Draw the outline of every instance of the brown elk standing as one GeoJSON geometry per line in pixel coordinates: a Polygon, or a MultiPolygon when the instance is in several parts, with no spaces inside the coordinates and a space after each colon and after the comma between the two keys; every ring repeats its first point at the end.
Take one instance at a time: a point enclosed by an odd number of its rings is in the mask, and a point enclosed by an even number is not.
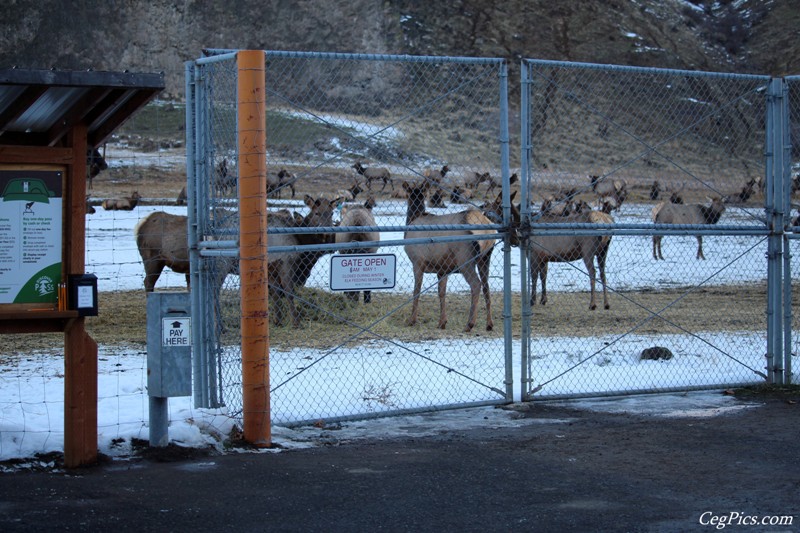
{"type": "MultiPolygon", "coordinates": [[[[362,206],[344,206],[340,226],[345,227],[355,227],[359,226],[364,227],[376,226],[375,218],[372,211],[373,203],[369,200],[362,206]]],[[[352,231],[354,232],[335,233],[335,243],[360,242],[368,242],[380,240],[380,233],[375,231],[352,231]]],[[[355,248],[338,250],[342,254],[354,254],[363,253],[368,254],[377,252],[377,247],[370,247],[368,248],[355,248]]],[[[345,295],[349,300],[358,301],[358,291],[346,291],[345,295]]],[[[364,303],[371,303],[371,291],[365,290],[363,293],[364,303]]]]}
{"type": "Polygon", "coordinates": [[[623,179],[610,179],[606,176],[590,175],[591,187],[602,203],[606,204],[613,207],[613,209],[617,209],[623,204],[626,199],[628,194],[627,187],[627,182],[623,179]]]}
{"type": "MultiPolygon", "coordinates": [[[[145,292],[152,292],[164,268],[168,267],[177,273],[185,274],[188,288],[190,271],[188,244],[188,217],[157,211],[140,220],[134,230],[137,246],[145,268],[145,292]]],[[[294,303],[295,288],[304,285],[318,259],[327,252],[313,251],[309,252],[288,252],[271,254],[268,269],[270,294],[276,305],[274,317],[275,324],[282,325],[284,316],[280,303],[285,303],[289,307],[295,328],[300,326],[300,316],[294,303]]],[[[310,213],[299,220],[287,212],[270,213],[268,224],[272,227],[301,227],[332,226],[332,218],[335,202],[321,199],[315,200],[306,194],[305,203],[310,207],[310,213]]],[[[291,246],[326,243],[332,240],[330,234],[276,234],[270,236],[270,245],[275,246],[291,246]]],[[[238,274],[238,260],[230,258],[219,258],[216,271],[220,277],[214,285],[219,288],[228,274],[238,274]]],[[[219,209],[214,215],[224,225],[233,223],[230,213],[219,209]]]]}
{"type": "Polygon", "coordinates": [[[179,193],[176,199],[176,205],[179,206],[186,205],[187,203],[187,190],[186,186],[184,186],[179,193]]]}
{"type": "Polygon", "coordinates": [[[231,172],[228,167],[228,162],[226,158],[223,158],[217,165],[214,180],[215,190],[219,193],[224,196],[231,192],[235,191],[237,184],[237,177],[236,172],[231,172]]]}
{"type": "Polygon", "coordinates": [[[424,177],[431,185],[435,184],[435,188],[428,201],[428,205],[432,208],[446,208],[446,204],[444,202],[445,193],[442,187],[442,182],[450,169],[446,164],[437,172],[427,168],[424,173],[424,177]]]}
{"type": "MultiPolygon", "coordinates": [[[[709,206],[698,204],[679,204],[662,202],[653,208],[652,213],[653,222],[657,224],[717,224],[725,210],[724,200],[720,198],[713,198],[709,206]]],[[[661,247],[663,235],[653,235],[653,259],[664,260],[661,247]]],[[[698,245],[696,259],[705,259],[702,247],[702,236],[697,235],[698,245]]]]}
{"type": "Polygon", "coordinates": [[[190,271],[188,245],[188,217],[181,215],[174,215],[161,211],[155,211],[139,221],[134,229],[134,234],[138,249],[143,262],[145,273],[144,284],[146,292],[153,292],[156,283],[165,267],[170,267],[174,272],[185,274],[187,287],[190,283],[189,275],[190,271]]]}
{"type": "MultiPolygon", "coordinates": [[[[603,292],[604,308],[609,310],[606,279],[606,260],[611,241],[611,236],[586,236],[555,235],[531,237],[529,255],[531,286],[531,305],[535,305],[537,281],[541,279],[542,291],[540,302],[544,306],[547,302],[547,293],[546,282],[549,262],[572,262],[582,258],[590,281],[590,310],[596,310],[596,272],[599,270],[603,292]],[[597,261],[597,270],[595,268],[595,257],[597,261]]],[[[541,213],[534,223],[614,224],[614,220],[609,214],[599,211],[584,209],[566,216],[541,213]]]]}
{"type": "Polygon", "coordinates": [[[291,190],[291,198],[295,198],[296,192],[295,185],[296,177],[283,168],[281,168],[277,173],[268,175],[267,186],[267,196],[270,198],[282,198],[283,190],[287,187],[291,190]]]}
{"type": "Polygon", "coordinates": [[[134,209],[138,205],[138,201],[142,198],[138,191],[133,191],[130,197],[106,199],[102,201],[102,207],[106,210],[124,210],[129,211],[134,209]]]}
{"type": "Polygon", "coordinates": [[[87,169],[88,187],[91,191],[93,187],[93,179],[102,171],[107,169],[108,165],[105,159],[97,149],[87,149],[87,169]]]}
{"type": "MultiPolygon", "coordinates": [[[[482,288],[485,300],[487,317],[486,330],[491,331],[493,327],[488,279],[491,254],[494,246],[494,239],[460,242],[436,242],[420,245],[405,245],[405,251],[413,265],[414,283],[412,310],[406,325],[412,326],[417,322],[419,301],[424,273],[435,273],[438,277],[438,292],[440,308],[439,328],[444,330],[447,322],[446,303],[447,275],[456,272],[461,273],[469,285],[471,298],[469,315],[464,331],[469,333],[476,324],[478,300],[482,288]]],[[[486,216],[476,209],[471,209],[451,214],[435,215],[425,212],[425,197],[430,184],[414,185],[403,182],[408,198],[406,225],[444,225],[465,224],[476,225],[493,224],[486,216]]],[[[472,235],[495,234],[494,230],[467,230],[454,231],[435,231],[405,232],[405,238],[428,238],[458,235],[472,235]]]]}
{"type": "Polygon", "coordinates": [[[363,175],[366,179],[367,189],[371,192],[371,182],[378,180],[383,180],[383,185],[381,191],[382,193],[385,189],[387,183],[391,185],[391,190],[394,190],[394,185],[391,174],[387,168],[365,167],[360,162],[356,162],[352,167],[359,174],[363,175]]]}
{"type": "MultiPolygon", "coordinates": [[[[282,325],[284,321],[284,314],[281,303],[288,307],[295,328],[299,328],[302,322],[294,301],[296,287],[304,286],[319,258],[330,252],[317,250],[315,251],[299,251],[279,253],[271,253],[268,270],[269,278],[269,291],[275,310],[273,320],[276,325],[282,325]]],[[[337,206],[342,203],[342,199],[313,198],[306,194],[303,201],[309,208],[309,214],[301,218],[294,216],[271,216],[269,227],[303,227],[308,228],[333,226],[333,214],[337,206]]],[[[290,246],[324,244],[332,243],[334,239],[333,233],[317,233],[298,234],[274,234],[269,236],[271,246],[290,246]]]]}

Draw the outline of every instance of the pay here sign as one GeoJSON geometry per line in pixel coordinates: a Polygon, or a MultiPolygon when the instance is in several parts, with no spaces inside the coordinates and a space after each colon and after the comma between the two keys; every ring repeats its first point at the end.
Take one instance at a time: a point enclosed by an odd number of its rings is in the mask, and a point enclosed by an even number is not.
{"type": "Polygon", "coordinates": [[[390,289],[395,286],[396,258],[394,254],[349,254],[331,256],[330,281],[331,290],[351,291],[381,289],[390,289]]]}

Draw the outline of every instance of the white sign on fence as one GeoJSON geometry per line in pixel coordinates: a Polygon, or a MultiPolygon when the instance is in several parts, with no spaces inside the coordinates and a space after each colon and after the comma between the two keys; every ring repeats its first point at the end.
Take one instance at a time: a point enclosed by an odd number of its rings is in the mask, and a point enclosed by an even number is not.
{"type": "Polygon", "coordinates": [[[345,255],[335,255],[331,257],[330,276],[330,290],[349,291],[387,289],[394,288],[396,276],[396,256],[392,254],[349,254],[345,255]]]}

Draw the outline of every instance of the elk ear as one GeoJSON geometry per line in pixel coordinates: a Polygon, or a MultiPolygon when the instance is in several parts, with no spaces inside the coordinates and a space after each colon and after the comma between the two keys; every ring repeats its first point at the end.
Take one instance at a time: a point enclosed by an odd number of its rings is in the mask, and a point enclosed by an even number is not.
{"type": "Polygon", "coordinates": [[[310,195],[306,194],[305,196],[304,194],[304,202],[310,209],[314,204],[314,200],[310,195]]]}
{"type": "Polygon", "coordinates": [[[407,192],[410,192],[411,188],[411,186],[407,181],[403,181],[402,184],[403,189],[407,192]]]}

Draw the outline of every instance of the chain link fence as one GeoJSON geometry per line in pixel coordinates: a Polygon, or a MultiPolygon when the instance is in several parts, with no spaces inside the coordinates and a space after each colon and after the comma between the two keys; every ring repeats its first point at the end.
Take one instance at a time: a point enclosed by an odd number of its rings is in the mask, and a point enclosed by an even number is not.
{"type": "MultiPolygon", "coordinates": [[[[505,64],[500,60],[267,52],[266,89],[269,253],[271,410],[274,423],[284,424],[508,401],[510,394],[508,361],[511,351],[504,338],[506,263],[501,209],[495,208],[493,220],[486,217],[482,205],[500,198],[503,176],[509,180],[505,64]],[[446,295],[446,308],[440,308],[440,291],[446,295]]],[[[236,205],[235,54],[210,50],[211,57],[198,63],[195,80],[200,111],[197,117],[197,204],[199,212],[212,214],[236,205]],[[227,187],[201,185],[230,182],[227,187]]],[[[238,276],[229,276],[216,291],[214,268],[226,267],[228,222],[216,229],[201,215],[197,240],[202,250],[198,271],[210,290],[201,290],[208,349],[203,363],[208,406],[226,405],[234,416],[241,407],[238,276]]]]}
{"type": "MultiPolygon", "coordinates": [[[[507,133],[504,63],[492,60],[267,52],[267,141],[271,322],[271,390],[273,421],[288,424],[505,401],[514,398],[511,362],[519,355],[523,398],[632,393],[730,386],[765,381],[778,366],[772,317],[782,311],[772,259],[781,255],[774,231],[774,163],[765,154],[773,126],[769,106],[774,89],[768,77],[616,67],[526,60],[522,69],[520,161],[513,168],[509,154],[518,151],[507,133]],[[364,258],[382,263],[373,269],[380,277],[362,286],[348,284],[364,258]],[[520,203],[520,232],[502,233],[512,217],[510,199],[520,203]]],[[[212,228],[218,209],[236,207],[235,64],[225,51],[211,51],[198,85],[212,110],[197,117],[199,133],[198,162],[210,188],[198,193],[210,218],[199,225],[212,228]]],[[[212,347],[205,365],[211,405],[227,405],[235,415],[241,402],[238,277],[228,276],[206,305],[212,347]]],[[[235,252],[224,250],[235,223],[225,221],[218,232],[201,229],[197,242],[204,241],[208,288],[223,277],[209,273],[235,252]]]]}
{"type": "Polygon", "coordinates": [[[768,77],[731,75],[526,60],[523,66],[523,174],[528,178],[523,187],[527,208],[522,211],[531,223],[528,258],[530,286],[538,301],[525,299],[525,326],[524,369],[527,397],[556,397],[708,388],[763,381],[766,376],[768,219],[766,213],[765,153],[768,77]],[[590,279],[598,277],[596,310],[590,310],[590,279]],[[608,309],[604,309],[600,275],[607,278],[608,309]],[[549,293],[544,306],[544,283],[549,293]]]}

